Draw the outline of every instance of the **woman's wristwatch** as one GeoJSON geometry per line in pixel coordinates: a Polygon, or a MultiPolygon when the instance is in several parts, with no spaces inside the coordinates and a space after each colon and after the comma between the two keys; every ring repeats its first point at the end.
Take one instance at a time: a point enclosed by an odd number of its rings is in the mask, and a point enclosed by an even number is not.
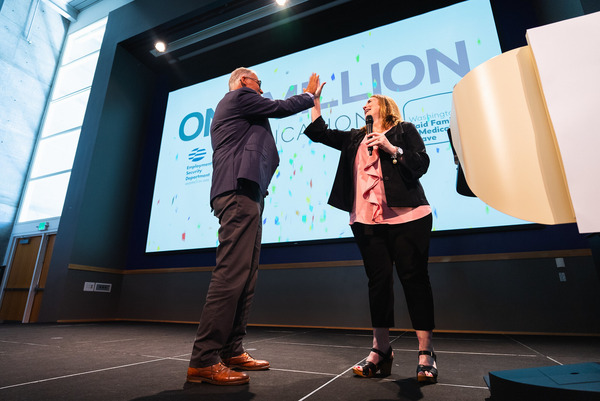
{"type": "Polygon", "coordinates": [[[400,158],[403,154],[403,152],[402,148],[398,147],[396,147],[395,151],[391,156],[393,164],[397,164],[397,159],[400,155],[400,158]]]}

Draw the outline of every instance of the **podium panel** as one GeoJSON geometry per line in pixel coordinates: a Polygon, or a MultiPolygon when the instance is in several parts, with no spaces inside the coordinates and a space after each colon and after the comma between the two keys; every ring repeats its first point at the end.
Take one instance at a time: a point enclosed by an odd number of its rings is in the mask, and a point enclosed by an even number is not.
{"type": "Polygon", "coordinates": [[[542,94],[538,85],[531,49],[527,46],[516,49],[495,57],[480,65],[465,75],[454,88],[451,123],[452,139],[469,187],[482,200],[499,211],[521,219],[546,224],[561,224],[575,221],[566,181],[557,149],[551,124],[547,115],[542,94]]]}

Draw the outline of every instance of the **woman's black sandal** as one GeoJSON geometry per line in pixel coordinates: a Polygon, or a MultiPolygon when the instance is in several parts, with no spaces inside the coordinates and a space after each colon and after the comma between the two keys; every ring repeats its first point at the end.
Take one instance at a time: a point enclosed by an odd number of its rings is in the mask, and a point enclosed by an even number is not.
{"type": "MultiPolygon", "coordinates": [[[[438,372],[437,368],[432,365],[428,365],[418,364],[416,371],[418,383],[437,383],[438,372]],[[431,373],[432,376],[428,376],[427,373],[431,373]],[[420,375],[419,373],[425,373],[420,375]]],[[[432,357],[435,364],[436,360],[436,354],[431,351],[421,350],[417,355],[427,355],[432,357]]]]}
{"type": "Polygon", "coordinates": [[[375,376],[379,370],[382,376],[389,376],[391,373],[392,364],[393,360],[392,348],[390,347],[389,351],[385,354],[379,350],[372,348],[371,351],[376,353],[383,358],[378,364],[365,360],[353,367],[353,372],[357,375],[361,377],[365,377],[370,378],[375,376]]]}

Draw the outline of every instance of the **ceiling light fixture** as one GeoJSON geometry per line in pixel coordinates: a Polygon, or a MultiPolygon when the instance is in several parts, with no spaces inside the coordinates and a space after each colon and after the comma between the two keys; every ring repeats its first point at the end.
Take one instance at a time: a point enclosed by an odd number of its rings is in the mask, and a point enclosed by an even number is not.
{"type": "MultiPolygon", "coordinates": [[[[239,16],[230,19],[185,37],[166,44],[166,50],[160,53],[156,48],[149,51],[156,57],[159,57],[169,53],[183,48],[228,31],[239,27],[281,11],[282,7],[272,2],[271,4],[239,16]]],[[[299,13],[292,17],[288,17],[279,22],[272,23],[229,39],[182,56],[178,57],[181,60],[229,43],[274,27],[321,11],[347,2],[351,0],[339,0],[299,13]]],[[[288,8],[307,2],[309,0],[284,0],[288,3],[288,8]]],[[[172,63],[177,60],[171,60],[172,63]]]]}
{"type": "Polygon", "coordinates": [[[164,53],[166,51],[167,47],[167,45],[162,41],[157,41],[154,46],[156,51],[160,53],[164,53]]]}

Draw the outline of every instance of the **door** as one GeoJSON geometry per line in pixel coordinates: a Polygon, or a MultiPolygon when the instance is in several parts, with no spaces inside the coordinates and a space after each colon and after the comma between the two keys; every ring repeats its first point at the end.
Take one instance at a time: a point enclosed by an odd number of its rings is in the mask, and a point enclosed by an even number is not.
{"type": "Polygon", "coordinates": [[[51,256],[54,243],[55,234],[20,238],[16,239],[16,246],[12,260],[8,267],[8,276],[2,296],[2,304],[0,308],[0,320],[6,321],[33,322],[37,320],[51,256]]]}

